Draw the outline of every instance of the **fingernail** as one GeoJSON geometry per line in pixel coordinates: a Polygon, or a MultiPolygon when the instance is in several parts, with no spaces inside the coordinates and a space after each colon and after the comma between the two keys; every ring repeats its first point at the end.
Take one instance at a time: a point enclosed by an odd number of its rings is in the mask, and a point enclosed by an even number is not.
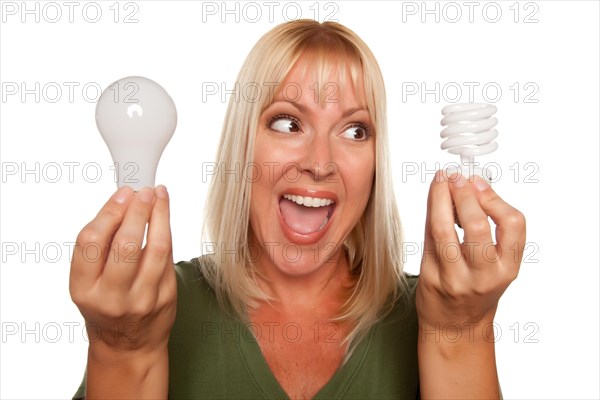
{"type": "Polygon", "coordinates": [[[450,179],[451,183],[457,188],[460,188],[465,186],[466,182],[465,178],[462,175],[458,174],[454,174],[450,179]]]}
{"type": "Polygon", "coordinates": [[[151,203],[153,198],[154,190],[150,188],[146,187],[145,187],[138,191],[137,194],[141,201],[147,203],[151,203]]]}
{"type": "Polygon", "coordinates": [[[156,187],[155,192],[158,198],[165,199],[169,198],[168,197],[168,193],[167,189],[164,185],[160,185],[156,187]]]}
{"type": "Polygon", "coordinates": [[[474,180],[474,184],[477,190],[479,191],[483,191],[489,188],[490,187],[486,180],[478,176],[476,176],[474,180]]]}
{"type": "Polygon", "coordinates": [[[124,204],[129,196],[130,195],[130,191],[128,190],[126,186],[122,186],[117,190],[113,196],[113,200],[118,203],[120,204],[124,204]]]}

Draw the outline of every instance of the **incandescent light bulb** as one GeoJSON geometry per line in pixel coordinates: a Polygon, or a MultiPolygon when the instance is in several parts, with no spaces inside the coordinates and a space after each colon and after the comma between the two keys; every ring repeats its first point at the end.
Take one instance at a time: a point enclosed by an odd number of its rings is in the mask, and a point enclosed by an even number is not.
{"type": "Polygon", "coordinates": [[[97,127],[108,147],[114,162],[117,186],[129,185],[136,191],[146,186],[153,187],[155,183],[155,177],[158,164],[164,149],[173,135],[177,122],[177,114],[174,102],[165,89],[155,82],[147,78],[136,76],[131,76],[116,81],[103,91],[97,103],[95,115],[97,127]]]}

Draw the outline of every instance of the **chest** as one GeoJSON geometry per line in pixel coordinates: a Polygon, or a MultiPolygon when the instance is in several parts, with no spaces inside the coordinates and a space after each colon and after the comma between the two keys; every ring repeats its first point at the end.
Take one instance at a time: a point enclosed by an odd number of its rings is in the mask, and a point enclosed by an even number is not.
{"type": "Polygon", "coordinates": [[[277,318],[250,319],[249,323],[228,323],[225,316],[218,318],[208,314],[205,310],[187,306],[189,299],[182,298],[178,310],[177,318],[169,339],[169,398],[188,398],[212,400],[219,398],[235,399],[248,398],[285,398],[284,393],[293,398],[311,398],[318,394],[321,398],[388,399],[417,399],[419,378],[417,357],[418,321],[415,312],[405,318],[396,317],[389,321],[378,324],[357,346],[351,358],[340,368],[343,356],[339,343],[344,331],[322,321],[317,325],[297,319],[283,321],[277,318]],[[300,339],[311,340],[309,345],[300,339]]]}
{"type": "Polygon", "coordinates": [[[293,399],[311,399],[330,380],[342,363],[345,353],[345,347],[342,342],[344,337],[347,332],[345,327],[331,321],[310,319],[287,319],[271,320],[259,317],[253,321],[254,333],[263,356],[271,371],[284,391],[293,399]]]}

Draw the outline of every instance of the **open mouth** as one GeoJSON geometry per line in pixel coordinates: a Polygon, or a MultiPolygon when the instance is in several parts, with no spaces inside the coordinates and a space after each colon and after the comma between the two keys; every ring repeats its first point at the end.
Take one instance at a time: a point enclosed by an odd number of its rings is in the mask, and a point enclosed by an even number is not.
{"type": "Polygon", "coordinates": [[[285,224],[294,232],[301,235],[309,235],[321,231],[326,226],[334,212],[335,208],[335,201],[328,198],[302,196],[293,194],[284,194],[280,199],[279,204],[281,216],[285,224]]]}

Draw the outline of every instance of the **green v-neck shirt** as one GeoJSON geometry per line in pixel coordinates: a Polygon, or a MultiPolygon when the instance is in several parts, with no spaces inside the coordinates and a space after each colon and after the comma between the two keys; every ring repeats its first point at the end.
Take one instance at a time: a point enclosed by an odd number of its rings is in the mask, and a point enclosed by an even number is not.
{"type": "MultiPolygon", "coordinates": [[[[264,358],[255,337],[262,335],[282,334],[292,342],[299,340],[300,335],[315,335],[315,331],[302,332],[299,325],[291,324],[280,325],[276,323],[248,326],[227,316],[219,306],[214,292],[204,279],[201,270],[204,262],[210,262],[208,256],[176,264],[178,292],[176,320],[170,334],[169,345],[169,399],[289,399],[274,376],[264,358]]],[[[413,301],[409,305],[399,301],[390,315],[372,328],[358,345],[347,362],[338,369],[330,380],[313,398],[318,399],[419,399],[418,359],[417,354],[418,322],[413,300],[418,276],[407,276],[413,301]]],[[[85,393],[85,378],[73,399],[83,398],[85,393]]],[[[315,330],[328,328],[315,326],[315,330]]]]}

